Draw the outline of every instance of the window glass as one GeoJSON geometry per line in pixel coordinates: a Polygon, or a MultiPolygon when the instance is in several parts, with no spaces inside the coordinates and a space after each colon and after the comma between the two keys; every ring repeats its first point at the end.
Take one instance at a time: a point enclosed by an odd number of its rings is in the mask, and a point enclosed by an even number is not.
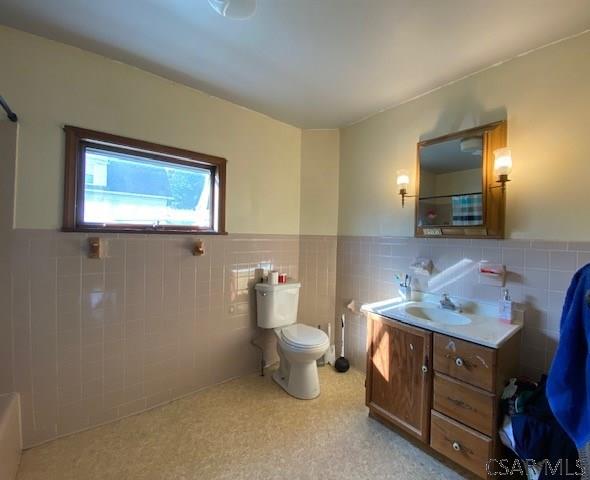
{"type": "Polygon", "coordinates": [[[122,153],[96,147],[86,147],[84,151],[84,165],[83,222],[90,224],[212,227],[211,196],[211,170],[204,168],[146,158],[140,155],[122,153]]]}

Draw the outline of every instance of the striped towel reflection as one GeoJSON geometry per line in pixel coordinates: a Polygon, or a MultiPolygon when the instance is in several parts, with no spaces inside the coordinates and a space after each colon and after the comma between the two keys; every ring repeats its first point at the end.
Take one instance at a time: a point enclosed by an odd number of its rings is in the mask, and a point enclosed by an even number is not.
{"type": "Polygon", "coordinates": [[[483,223],[482,202],[482,196],[481,192],[476,194],[460,195],[452,197],[452,225],[480,225],[483,223]]]}

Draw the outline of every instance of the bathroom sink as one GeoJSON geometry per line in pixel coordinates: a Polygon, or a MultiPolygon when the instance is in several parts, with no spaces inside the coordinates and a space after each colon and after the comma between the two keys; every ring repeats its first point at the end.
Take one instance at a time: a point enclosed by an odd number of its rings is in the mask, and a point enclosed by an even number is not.
{"type": "Polygon", "coordinates": [[[404,308],[405,312],[410,315],[418,318],[446,325],[466,325],[471,323],[471,319],[461,314],[434,306],[427,306],[429,307],[410,305],[404,308]]]}
{"type": "Polygon", "coordinates": [[[445,325],[467,325],[471,323],[470,318],[457,312],[443,309],[434,304],[422,302],[411,302],[383,309],[377,313],[386,316],[391,316],[395,317],[395,313],[408,316],[420,321],[425,321],[445,325]]]}

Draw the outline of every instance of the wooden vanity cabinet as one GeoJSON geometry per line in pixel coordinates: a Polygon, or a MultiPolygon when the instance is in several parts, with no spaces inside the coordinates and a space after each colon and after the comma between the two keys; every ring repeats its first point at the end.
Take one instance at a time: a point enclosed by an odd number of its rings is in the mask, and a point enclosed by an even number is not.
{"type": "Polygon", "coordinates": [[[392,423],[424,442],[429,442],[429,435],[432,380],[431,382],[432,332],[397,322],[393,322],[371,315],[368,337],[370,345],[369,366],[367,370],[366,403],[372,415],[383,421],[392,423]]]}
{"type": "Polygon", "coordinates": [[[498,429],[500,418],[499,402],[502,391],[509,378],[518,374],[520,331],[497,349],[488,347],[387,319],[375,314],[368,314],[366,403],[369,408],[369,415],[387,425],[398,427],[409,433],[434,450],[481,477],[488,478],[486,465],[489,458],[502,458],[498,429]]]}

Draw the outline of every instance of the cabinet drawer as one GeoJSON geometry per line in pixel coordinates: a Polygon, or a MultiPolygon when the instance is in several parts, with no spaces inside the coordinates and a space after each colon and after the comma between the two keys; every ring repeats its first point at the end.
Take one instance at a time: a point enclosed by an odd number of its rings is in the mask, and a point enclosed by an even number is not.
{"type": "Polygon", "coordinates": [[[486,465],[492,454],[492,440],[488,437],[457,422],[437,412],[432,411],[431,416],[431,439],[430,446],[435,450],[467,469],[479,476],[485,478],[487,477],[486,465]]]}
{"type": "Polygon", "coordinates": [[[495,395],[438,373],[436,373],[434,380],[434,393],[433,408],[437,411],[442,413],[454,419],[487,435],[493,436],[495,428],[496,418],[495,409],[496,399],[495,395]]]}
{"type": "Polygon", "coordinates": [[[479,387],[491,392],[495,392],[496,354],[496,350],[469,342],[439,334],[434,334],[434,369],[437,371],[479,387]]]}

